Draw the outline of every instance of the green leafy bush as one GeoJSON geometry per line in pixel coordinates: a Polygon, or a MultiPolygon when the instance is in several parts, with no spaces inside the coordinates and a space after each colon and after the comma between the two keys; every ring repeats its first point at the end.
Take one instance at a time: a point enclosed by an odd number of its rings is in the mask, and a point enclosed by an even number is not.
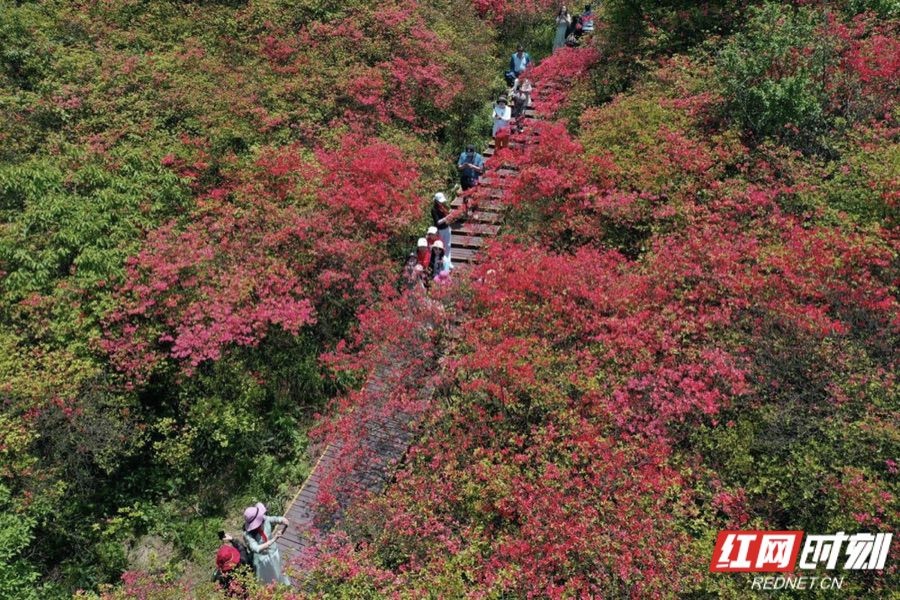
{"type": "Polygon", "coordinates": [[[824,13],[807,9],[797,10],[778,3],[768,3],[751,10],[749,22],[745,30],[735,35],[719,54],[718,71],[726,101],[725,112],[740,125],[755,136],[777,136],[808,144],[827,130],[829,124],[825,108],[827,94],[825,86],[825,70],[833,51],[831,45],[816,35],[817,28],[823,23],[824,13]]]}
{"type": "Polygon", "coordinates": [[[746,28],[732,37],[719,53],[717,64],[718,77],[724,98],[724,114],[756,140],[773,138],[809,153],[814,152],[827,156],[835,155],[836,135],[871,120],[890,121],[898,91],[900,44],[896,39],[897,21],[879,21],[871,12],[850,19],[829,8],[798,7],[768,2],[751,10],[746,28]]]}

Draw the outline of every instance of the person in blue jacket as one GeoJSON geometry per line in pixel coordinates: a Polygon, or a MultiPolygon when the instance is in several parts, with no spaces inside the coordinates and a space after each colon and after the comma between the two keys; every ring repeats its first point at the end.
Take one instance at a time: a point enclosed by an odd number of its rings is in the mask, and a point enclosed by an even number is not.
{"type": "Polygon", "coordinates": [[[475,151],[475,146],[469,143],[464,152],[460,154],[457,164],[458,171],[460,172],[460,184],[463,191],[464,191],[476,186],[479,178],[484,170],[484,160],[482,156],[475,151]]]}
{"type": "Polygon", "coordinates": [[[509,66],[510,68],[506,74],[506,78],[508,85],[512,86],[516,78],[518,78],[526,69],[531,63],[531,58],[522,45],[518,45],[516,52],[511,57],[509,66]]]}

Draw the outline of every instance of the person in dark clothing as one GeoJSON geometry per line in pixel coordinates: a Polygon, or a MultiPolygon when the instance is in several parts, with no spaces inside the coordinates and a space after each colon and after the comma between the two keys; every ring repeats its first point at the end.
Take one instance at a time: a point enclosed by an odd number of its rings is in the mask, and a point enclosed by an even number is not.
{"type": "Polygon", "coordinates": [[[476,186],[479,178],[484,170],[484,160],[482,156],[475,151],[474,145],[469,144],[461,155],[458,160],[457,167],[460,174],[460,184],[463,192],[476,186]]]}
{"type": "Polygon", "coordinates": [[[582,25],[581,32],[583,34],[591,34],[595,31],[594,16],[591,4],[587,4],[584,9],[584,11],[580,17],[582,25]]]}
{"type": "Polygon", "coordinates": [[[427,273],[428,280],[432,280],[443,272],[445,271],[444,264],[444,246],[442,240],[437,240],[431,248],[431,255],[429,267],[427,273]]]}
{"type": "Polygon", "coordinates": [[[565,33],[567,41],[571,35],[578,35],[578,26],[580,22],[580,15],[573,15],[565,33]]]}
{"type": "Polygon", "coordinates": [[[219,537],[223,544],[230,545],[238,551],[240,559],[239,561],[239,565],[248,565],[252,571],[254,568],[250,551],[243,543],[224,531],[219,531],[219,537]]]}
{"type": "Polygon", "coordinates": [[[250,573],[254,571],[253,563],[249,551],[242,543],[223,531],[219,531],[219,536],[223,544],[219,549],[216,556],[216,570],[213,576],[213,581],[219,585],[229,597],[246,598],[246,592],[240,582],[235,580],[235,571],[241,567],[246,567],[250,573]]]}
{"type": "Polygon", "coordinates": [[[512,116],[514,123],[513,127],[520,133],[524,130],[524,116],[527,105],[527,95],[522,90],[517,87],[514,91],[512,95],[513,104],[512,109],[512,116]]]}

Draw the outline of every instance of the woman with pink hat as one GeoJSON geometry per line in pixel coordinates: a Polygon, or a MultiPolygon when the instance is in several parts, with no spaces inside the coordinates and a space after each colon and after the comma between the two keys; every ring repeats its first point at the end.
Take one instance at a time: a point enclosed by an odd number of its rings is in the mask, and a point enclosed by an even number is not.
{"type": "Polygon", "coordinates": [[[284,524],[286,529],[289,525],[289,520],[281,516],[267,516],[265,504],[258,503],[254,506],[248,507],[244,512],[245,523],[244,534],[247,545],[253,554],[253,560],[258,580],[266,584],[275,582],[290,585],[290,579],[282,573],[282,564],[280,555],[276,542],[283,532],[273,533],[273,525],[278,524],[284,524]]]}

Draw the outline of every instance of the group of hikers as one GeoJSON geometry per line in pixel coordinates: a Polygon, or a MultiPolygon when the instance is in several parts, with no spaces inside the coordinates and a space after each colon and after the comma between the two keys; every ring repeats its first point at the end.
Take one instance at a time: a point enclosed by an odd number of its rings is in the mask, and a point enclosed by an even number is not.
{"type": "MultiPolygon", "coordinates": [[[[431,211],[432,225],[427,230],[425,236],[418,238],[416,252],[411,255],[407,264],[409,278],[415,284],[426,287],[432,282],[442,283],[449,281],[449,275],[454,266],[452,262],[451,219],[450,203],[443,191],[433,195],[431,211]]],[[[508,93],[501,95],[493,105],[492,118],[492,134],[496,151],[509,147],[510,134],[523,131],[526,111],[532,104],[533,85],[526,74],[532,63],[531,57],[520,43],[510,58],[508,69],[503,75],[509,88],[508,93]]],[[[565,5],[561,6],[556,19],[556,32],[553,43],[554,52],[565,46],[577,46],[581,37],[594,32],[594,15],[592,5],[588,3],[580,15],[572,16],[565,5]]],[[[468,144],[457,160],[460,188],[464,193],[476,186],[485,169],[485,160],[472,143],[468,144]]]]}
{"type": "MultiPolygon", "coordinates": [[[[433,195],[431,211],[432,225],[427,230],[425,236],[418,239],[416,251],[407,262],[409,279],[415,284],[428,287],[431,282],[446,283],[454,266],[452,262],[451,219],[450,203],[443,191],[433,195]]],[[[512,132],[523,132],[525,112],[532,103],[533,83],[525,76],[533,60],[520,44],[510,58],[509,68],[503,75],[510,90],[498,98],[493,106],[492,119],[493,123],[492,132],[496,151],[507,148],[512,132]]],[[[573,18],[565,6],[561,7],[557,19],[557,32],[554,41],[554,51],[567,43],[568,36],[574,36],[575,46],[579,37],[594,30],[592,6],[588,4],[581,15],[573,18]],[[557,44],[562,35],[562,43],[557,44]]],[[[477,186],[480,176],[485,172],[485,160],[472,143],[468,144],[459,157],[457,163],[460,187],[463,192],[477,186]]]]}
{"type": "MultiPolygon", "coordinates": [[[[445,283],[449,281],[450,272],[454,267],[452,260],[451,230],[449,221],[450,215],[450,207],[445,194],[439,192],[434,195],[431,212],[432,220],[434,224],[427,229],[425,236],[418,239],[416,252],[410,258],[408,265],[410,269],[408,276],[414,284],[419,284],[423,287],[428,287],[432,281],[440,283],[445,283]]],[[[483,158],[472,149],[474,157],[478,157],[478,162],[483,166],[483,158]]],[[[474,173],[478,172],[477,167],[467,165],[467,169],[474,173]]],[[[477,174],[473,180],[477,183],[477,174]]]]}
{"type": "MultiPolygon", "coordinates": [[[[418,239],[416,251],[410,255],[407,264],[407,277],[412,285],[419,285],[424,288],[429,287],[432,282],[445,283],[449,281],[450,270],[454,268],[451,258],[450,207],[445,193],[439,192],[434,195],[431,212],[432,220],[434,224],[427,229],[425,236],[418,239]]],[[[477,177],[483,169],[483,158],[472,149],[473,157],[477,157],[477,162],[481,167],[466,164],[466,169],[472,173],[473,181],[477,184],[477,177]]]]}
{"type": "MultiPolygon", "coordinates": [[[[432,282],[444,283],[449,281],[449,275],[454,266],[452,260],[451,221],[451,208],[445,193],[439,192],[433,195],[431,211],[432,224],[417,242],[417,249],[408,262],[408,275],[411,281],[424,287],[429,287],[432,282]]],[[[509,69],[504,75],[510,88],[507,94],[501,95],[494,104],[492,117],[493,123],[492,134],[496,151],[508,147],[510,134],[523,131],[525,114],[532,101],[533,84],[524,74],[533,61],[520,44],[510,58],[509,69]]],[[[457,160],[460,188],[464,192],[478,185],[479,179],[485,170],[485,160],[472,143],[468,144],[457,160]]]]}
{"type": "MultiPolygon", "coordinates": [[[[291,585],[290,580],[284,573],[277,542],[291,524],[284,516],[268,516],[265,505],[258,503],[244,510],[243,542],[222,531],[218,532],[222,544],[216,555],[216,568],[213,579],[231,597],[245,597],[246,593],[237,575],[243,567],[261,583],[291,585]],[[284,526],[279,531],[275,531],[278,525],[284,526]]],[[[409,257],[410,279],[426,288],[431,282],[446,283],[452,270],[451,211],[450,203],[444,193],[439,192],[433,195],[431,211],[432,226],[428,227],[424,237],[418,239],[416,252],[409,257]]],[[[532,84],[525,74],[532,61],[529,55],[520,44],[510,58],[509,69],[504,75],[510,88],[508,93],[499,97],[493,107],[493,136],[497,150],[507,147],[510,134],[514,131],[522,131],[525,112],[531,104],[532,84]]],[[[594,28],[591,5],[587,5],[580,16],[573,18],[563,5],[558,14],[554,50],[568,43],[569,36],[574,36],[575,44],[581,35],[592,32],[594,28]]],[[[474,144],[468,144],[459,157],[457,163],[461,190],[466,191],[476,187],[485,170],[485,159],[476,150],[474,144]]]]}
{"type": "Polygon", "coordinates": [[[243,543],[224,531],[219,531],[219,537],[222,542],[215,559],[216,567],[213,579],[230,597],[244,597],[246,593],[242,582],[236,577],[244,566],[244,574],[252,573],[256,580],[264,584],[276,583],[290,586],[290,580],[283,572],[282,563],[277,541],[291,524],[284,516],[269,516],[265,504],[257,503],[244,510],[243,543]],[[284,525],[280,531],[275,531],[277,525],[284,525]]]}

